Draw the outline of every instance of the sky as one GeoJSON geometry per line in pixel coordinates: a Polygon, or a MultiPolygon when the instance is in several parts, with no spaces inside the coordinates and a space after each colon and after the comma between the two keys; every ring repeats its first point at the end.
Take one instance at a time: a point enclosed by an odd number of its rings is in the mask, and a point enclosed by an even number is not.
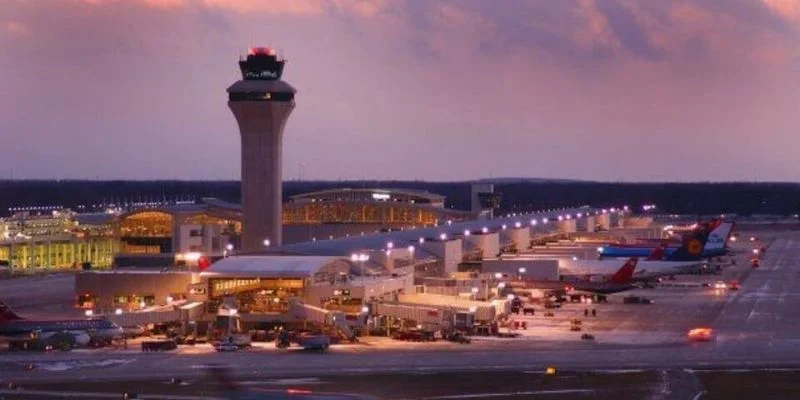
{"type": "Polygon", "coordinates": [[[241,78],[236,63],[248,47],[266,45],[281,49],[288,61],[282,78],[297,88],[296,106],[285,128],[283,179],[386,179],[463,180],[492,177],[534,177],[621,181],[800,181],[800,0],[541,0],[537,1],[309,0],[0,0],[0,179],[239,179],[239,137],[235,121],[227,105],[226,87],[241,78]]]}

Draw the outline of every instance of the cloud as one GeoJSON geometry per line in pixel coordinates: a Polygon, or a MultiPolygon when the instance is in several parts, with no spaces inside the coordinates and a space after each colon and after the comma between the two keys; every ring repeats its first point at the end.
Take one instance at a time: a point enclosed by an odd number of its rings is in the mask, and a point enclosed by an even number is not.
{"type": "Polygon", "coordinates": [[[19,21],[8,20],[2,22],[2,29],[6,32],[13,35],[25,36],[30,34],[30,30],[27,25],[19,21]]]}
{"type": "MultiPolygon", "coordinates": [[[[53,2],[47,9],[32,1],[9,2],[0,21],[0,67],[7,72],[6,93],[0,103],[0,139],[8,148],[0,162],[0,174],[13,168],[28,177],[63,176],[233,178],[240,176],[235,122],[225,104],[225,87],[239,77],[235,62],[242,47],[260,43],[281,45],[289,57],[285,78],[298,89],[298,104],[287,125],[284,171],[293,178],[296,164],[305,163],[313,178],[372,177],[463,179],[486,176],[486,164],[471,162],[492,154],[493,175],[521,174],[608,179],[686,179],[750,178],[749,169],[779,179],[800,179],[797,170],[740,163],[741,159],[757,159],[772,148],[800,148],[797,75],[800,57],[797,25],[790,2],[728,0],[700,0],[656,1],[610,0],[504,1],[468,0],[416,1],[290,0],[94,0],[53,2]],[[728,154],[717,171],[702,165],[703,149],[714,147],[728,154]],[[676,166],[670,157],[654,160],[651,152],[633,152],[623,142],[688,160],[676,166]],[[48,93],[48,118],[29,112],[40,107],[42,91],[48,93]],[[51,142],[49,155],[36,143],[51,142]],[[352,152],[357,142],[359,157],[341,157],[352,152]],[[53,62],[42,65],[43,52],[53,62]],[[30,37],[8,34],[27,31],[30,37]],[[566,155],[578,161],[564,164],[566,155]]],[[[791,166],[795,161],[788,152],[773,157],[775,166],[791,166]]]]}
{"type": "Polygon", "coordinates": [[[597,8],[606,18],[608,25],[614,33],[621,44],[628,50],[635,55],[642,58],[650,60],[660,60],[666,57],[667,53],[662,48],[657,48],[651,43],[645,28],[641,26],[633,12],[620,3],[616,0],[596,0],[597,8]]]}
{"type": "Polygon", "coordinates": [[[766,7],[785,18],[795,23],[800,24],[800,0],[761,0],[766,7]]]}

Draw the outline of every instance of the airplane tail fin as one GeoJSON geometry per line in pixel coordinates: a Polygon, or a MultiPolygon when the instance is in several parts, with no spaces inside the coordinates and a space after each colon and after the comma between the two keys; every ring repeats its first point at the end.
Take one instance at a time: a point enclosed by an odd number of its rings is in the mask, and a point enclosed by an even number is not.
{"type": "Polygon", "coordinates": [[[663,259],[665,255],[667,244],[666,242],[662,242],[658,247],[654,248],[652,252],[650,253],[646,259],[646,260],[651,261],[659,261],[663,259]]]}
{"type": "Polygon", "coordinates": [[[4,303],[0,302],[0,322],[4,322],[23,319],[13,312],[9,306],[4,303]]]}
{"type": "Polygon", "coordinates": [[[715,227],[709,234],[704,247],[704,251],[719,251],[724,249],[727,245],[732,230],[735,225],[735,222],[722,222],[715,227]]]}
{"type": "Polygon", "coordinates": [[[626,261],[624,265],[610,278],[609,282],[617,284],[626,284],[630,282],[633,276],[634,271],[636,266],[638,262],[638,258],[631,258],[626,261]]]}
{"type": "Polygon", "coordinates": [[[719,249],[724,248],[727,239],[723,240],[721,235],[728,236],[732,227],[733,222],[721,222],[718,218],[704,223],[699,224],[699,227],[684,238],[680,247],[665,259],[669,261],[691,261],[700,259],[703,255],[704,251],[716,249],[719,244],[712,244],[712,242],[721,241],[723,242],[719,249]]]}

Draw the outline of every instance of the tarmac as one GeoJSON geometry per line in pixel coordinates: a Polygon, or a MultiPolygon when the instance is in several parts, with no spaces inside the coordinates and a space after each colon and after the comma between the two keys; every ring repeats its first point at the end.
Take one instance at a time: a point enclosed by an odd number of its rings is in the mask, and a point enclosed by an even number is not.
{"type": "MultiPolygon", "coordinates": [[[[168,353],[142,353],[135,350],[79,350],[67,353],[3,353],[0,359],[0,377],[23,382],[74,381],[108,381],[162,379],[168,376],[190,379],[202,376],[210,364],[226,366],[240,379],[274,379],[280,377],[313,377],[399,373],[439,374],[453,372],[543,371],[545,367],[553,365],[565,371],[618,371],[635,370],[664,371],[665,393],[699,393],[699,381],[686,375],[687,371],[714,369],[800,368],[800,270],[796,266],[800,260],[800,231],[763,231],[758,233],[762,241],[771,243],[758,269],[752,269],[748,262],[753,244],[743,239],[732,245],[738,252],[735,265],[726,267],[720,275],[682,276],[679,281],[696,287],[660,287],[611,296],[609,304],[567,304],[552,318],[544,317],[540,306],[535,316],[514,317],[528,321],[529,329],[516,339],[474,339],[472,344],[395,342],[384,338],[367,338],[362,344],[332,346],[329,352],[279,351],[269,344],[246,352],[221,353],[199,346],[168,353]],[[689,342],[686,337],[687,329],[701,326],[712,327],[716,333],[712,342],[689,342]],[[739,291],[701,287],[699,283],[729,282],[736,279],[742,284],[739,291]],[[653,300],[654,304],[622,304],[621,298],[629,294],[645,296],[653,300]],[[583,332],[569,332],[568,328],[573,317],[582,319],[583,332]],[[585,332],[595,334],[597,341],[580,341],[580,335],[585,332]],[[599,316],[584,318],[582,312],[595,307],[599,316]],[[24,369],[29,363],[37,366],[33,372],[24,369]]],[[[14,282],[16,290],[24,290],[22,282],[14,282]]],[[[0,288],[6,297],[7,287],[3,282],[0,288]]]]}

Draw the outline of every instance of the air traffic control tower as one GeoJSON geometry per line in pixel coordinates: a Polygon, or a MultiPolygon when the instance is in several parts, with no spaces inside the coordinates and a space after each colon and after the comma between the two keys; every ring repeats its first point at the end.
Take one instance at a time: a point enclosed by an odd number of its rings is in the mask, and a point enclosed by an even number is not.
{"type": "Polygon", "coordinates": [[[294,98],[296,90],[281,79],[285,62],[272,48],[251,48],[246,57],[239,61],[242,78],[227,89],[229,96],[228,104],[238,122],[241,138],[241,192],[242,214],[242,251],[262,250],[267,246],[276,246],[282,244],[282,144],[283,130],[289,115],[295,106],[294,98]]]}

